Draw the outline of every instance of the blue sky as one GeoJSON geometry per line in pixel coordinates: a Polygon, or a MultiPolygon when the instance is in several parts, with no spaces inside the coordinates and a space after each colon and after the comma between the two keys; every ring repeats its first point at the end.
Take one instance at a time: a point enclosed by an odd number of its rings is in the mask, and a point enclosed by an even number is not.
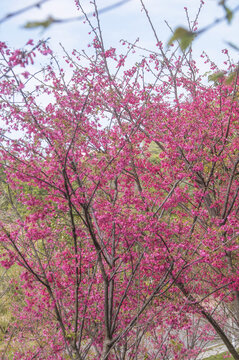
{"type": "MultiPolygon", "coordinates": [[[[0,25],[0,41],[6,41],[11,47],[23,47],[30,37],[36,40],[50,37],[50,44],[54,51],[60,54],[60,48],[59,43],[62,43],[69,53],[74,48],[78,50],[86,49],[89,41],[89,27],[81,22],[76,22],[60,25],[54,25],[42,33],[40,29],[30,30],[23,29],[22,25],[30,20],[42,20],[51,15],[56,18],[61,18],[79,16],[80,14],[75,5],[74,0],[49,0],[39,9],[34,9],[17,17],[15,17],[0,25]]],[[[153,48],[155,40],[144,14],[141,10],[140,0],[131,0],[122,6],[101,15],[101,20],[104,38],[107,46],[118,47],[120,39],[126,39],[132,42],[139,37],[141,47],[153,48]]],[[[145,0],[145,4],[147,8],[160,38],[163,42],[167,42],[171,35],[170,31],[164,21],[166,20],[174,30],[178,26],[186,26],[187,22],[184,7],[188,8],[189,14],[192,21],[198,11],[200,0],[145,0]]],[[[202,51],[205,50],[213,61],[221,65],[225,59],[221,52],[222,49],[228,47],[224,42],[231,41],[239,46],[239,14],[237,14],[230,25],[225,22],[215,27],[211,30],[200,36],[194,43],[193,49],[195,58],[199,59],[202,51]]],[[[205,0],[205,4],[199,17],[199,29],[210,23],[217,18],[221,17],[224,13],[221,8],[217,4],[219,0],[205,0]]],[[[0,13],[2,17],[8,13],[33,3],[37,0],[0,0],[0,13]]],[[[99,9],[109,5],[119,0],[98,0],[99,9]]],[[[81,2],[87,12],[91,10],[90,0],[82,0],[81,2]]],[[[238,0],[228,0],[228,6],[232,8],[238,5],[238,0]]],[[[230,48],[231,55],[236,63],[238,60],[238,53],[230,48]]]]}

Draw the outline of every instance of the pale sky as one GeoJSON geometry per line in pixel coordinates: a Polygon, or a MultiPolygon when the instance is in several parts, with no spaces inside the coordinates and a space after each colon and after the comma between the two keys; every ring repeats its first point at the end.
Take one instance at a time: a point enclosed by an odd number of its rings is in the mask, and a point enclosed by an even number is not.
{"type": "MultiPolygon", "coordinates": [[[[61,42],[70,53],[74,47],[76,50],[86,49],[90,40],[88,35],[89,27],[81,22],[74,22],[66,24],[54,25],[42,33],[40,29],[28,30],[22,28],[23,24],[30,20],[45,20],[50,14],[55,18],[73,17],[81,15],[77,9],[73,0],[49,0],[39,9],[34,9],[21,15],[8,20],[0,25],[0,41],[6,41],[10,47],[23,47],[26,42],[31,38],[36,40],[50,37],[50,46],[60,55],[60,50],[59,43],[61,42]]],[[[126,39],[132,42],[139,37],[141,46],[149,48],[154,47],[155,39],[144,14],[141,10],[140,0],[131,0],[122,6],[100,15],[104,37],[107,47],[118,47],[120,39],[126,39]]],[[[187,22],[184,7],[188,8],[189,14],[192,21],[198,10],[200,4],[200,0],[144,0],[145,4],[161,40],[166,43],[171,35],[170,31],[164,21],[166,20],[174,30],[178,26],[186,26],[187,22]]],[[[195,58],[199,59],[200,53],[204,50],[207,52],[211,59],[220,65],[225,59],[220,50],[228,47],[225,42],[229,41],[236,44],[239,48],[239,13],[237,13],[230,26],[224,22],[205,33],[195,40],[193,48],[195,58]]],[[[205,0],[205,4],[199,17],[199,29],[207,25],[225,14],[217,4],[219,0],[205,0]]],[[[0,0],[0,19],[8,13],[36,2],[36,0],[0,0]]],[[[101,8],[115,3],[120,0],[98,0],[98,7],[101,8]]],[[[91,11],[90,0],[82,0],[81,3],[85,8],[86,11],[91,11]]],[[[238,0],[227,0],[228,7],[233,8],[238,5],[238,0]]],[[[229,48],[234,61],[238,62],[238,52],[229,48]]]]}

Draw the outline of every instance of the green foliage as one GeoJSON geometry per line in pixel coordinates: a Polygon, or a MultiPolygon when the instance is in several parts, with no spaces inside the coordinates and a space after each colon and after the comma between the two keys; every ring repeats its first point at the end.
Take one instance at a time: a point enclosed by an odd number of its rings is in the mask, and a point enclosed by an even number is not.
{"type": "Polygon", "coordinates": [[[10,269],[7,270],[1,267],[0,268],[0,356],[3,349],[2,347],[5,343],[5,338],[9,331],[12,332],[11,326],[14,320],[14,317],[12,309],[12,305],[13,299],[19,301],[21,294],[16,298],[15,289],[15,285],[9,280],[14,279],[19,279],[19,268],[17,265],[13,265],[10,269]]]}
{"type": "Polygon", "coordinates": [[[219,81],[217,80],[223,79],[225,75],[225,72],[221,71],[214,73],[208,76],[208,80],[213,82],[216,83],[219,81]]]}
{"type": "Polygon", "coordinates": [[[226,13],[226,16],[228,23],[231,23],[233,17],[233,13],[228,7],[224,6],[224,9],[226,13]]]}
{"type": "Polygon", "coordinates": [[[233,16],[234,15],[232,10],[228,8],[228,6],[226,4],[226,0],[222,0],[219,2],[219,6],[220,4],[223,8],[225,12],[226,18],[229,24],[230,23],[231,23],[233,16]]]}
{"type": "MultiPolygon", "coordinates": [[[[213,355],[204,359],[205,360],[225,360],[225,356],[227,355],[228,356],[228,352],[223,352],[223,353],[215,355],[213,355]]],[[[230,357],[226,357],[226,359],[232,359],[234,358],[230,356],[230,357]]]]}
{"type": "Polygon", "coordinates": [[[153,140],[150,144],[148,149],[151,155],[150,158],[151,162],[157,164],[155,163],[159,163],[160,159],[159,160],[159,155],[161,152],[161,151],[158,146],[153,140]]]}
{"type": "MultiPolygon", "coordinates": [[[[225,353],[221,353],[223,354],[208,356],[210,357],[203,360],[225,360],[225,357],[223,356],[227,355],[226,351],[225,353]]],[[[230,356],[229,358],[227,356],[227,359],[234,359],[230,356]]]]}
{"type": "Polygon", "coordinates": [[[45,29],[52,25],[55,21],[55,19],[53,17],[49,16],[46,20],[40,21],[30,21],[26,23],[23,27],[26,29],[32,29],[36,28],[41,27],[44,29],[45,29]]]}
{"type": "Polygon", "coordinates": [[[235,80],[237,71],[235,71],[231,72],[227,77],[226,80],[226,84],[230,85],[228,84],[230,84],[235,80]]]}
{"type": "Polygon", "coordinates": [[[221,71],[211,74],[208,77],[208,81],[214,82],[214,85],[219,85],[217,84],[221,81],[225,81],[225,84],[229,85],[233,83],[235,80],[237,75],[238,69],[238,67],[236,70],[229,72],[231,73],[226,74],[225,72],[221,71]]]}
{"type": "Polygon", "coordinates": [[[196,36],[196,34],[182,27],[178,27],[174,32],[168,43],[168,45],[171,45],[173,42],[178,41],[182,51],[186,50],[189,47],[196,36]]]}

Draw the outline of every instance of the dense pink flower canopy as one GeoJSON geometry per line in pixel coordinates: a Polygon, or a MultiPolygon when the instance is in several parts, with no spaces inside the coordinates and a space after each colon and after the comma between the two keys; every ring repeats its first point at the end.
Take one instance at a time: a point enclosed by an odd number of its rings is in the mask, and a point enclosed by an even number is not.
{"type": "Polygon", "coordinates": [[[159,53],[144,56],[140,63],[128,68],[126,62],[134,47],[129,45],[124,55],[118,55],[116,49],[105,49],[99,36],[91,44],[96,54],[88,56],[74,51],[72,55],[66,55],[67,70],[63,70],[45,42],[35,45],[29,40],[27,52],[8,49],[4,43],[0,43],[1,59],[1,190],[2,196],[8,200],[8,210],[1,215],[1,265],[6,268],[17,267],[20,275],[11,282],[17,299],[12,305],[14,312],[14,327],[19,330],[13,341],[12,350],[14,359],[147,359],[193,359],[204,344],[218,334],[231,353],[235,350],[226,329],[221,325],[230,314],[232,321],[238,323],[239,296],[238,257],[238,194],[239,190],[238,169],[238,69],[231,64],[229,70],[234,76],[231,82],[226,81],[227,73],[217,78],[211,86],[205,85],[191,57],[173,52],[165,54],[162,44],[158,44],[159,53]],[[28,67],[39,55],[51,59],[39,76],[32,74],[28,67]],[[188,345],[197,331],[198,340],[188,345]]]}

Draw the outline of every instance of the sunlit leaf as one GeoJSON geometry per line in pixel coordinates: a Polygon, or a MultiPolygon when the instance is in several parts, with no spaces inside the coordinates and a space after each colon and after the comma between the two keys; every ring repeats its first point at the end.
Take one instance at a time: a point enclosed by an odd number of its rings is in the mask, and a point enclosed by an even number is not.
{"type": "Polygon", "coordinates": [[[238,67],[237,66],[236,70],[233,71],[229,73],[229,75],[227,77],[225,82],[227,83],[225,84],[229,84],[228,85],[235,81],[237,76],[238,71],[238,67]]]}
{"type": "Polygon", "coordinates": [[[196,35],[196,34],[184,28],[180,27],[178,27],[174,32],[168,43],[170,45],[175,41],[179,41],[179,44],[182,50],[185,50],[190,46],[196,35]]]}
{"type": "Polygon", "coordinates": [[[208,76],[208,80],[211,81],[215,82],[220,79],[222,79],[225,75],[225,73],[221,71],[219,72],[217,72],[208,76]]]}
{"type": "Polygon", "coordinates": [[[42,27],[45,29],[47,28],[55,22],[55,19],[53,17],[49,16],[46,20],[42,21],[31,21],[27,22],[24,26],[25,29],[31,29],[35,28],[42,27]]]}
{"type": "Polygon", "coordinates": [[[233,13],[224,3],[223,7],[226,13],[226,16],[228,23],[231,23],[231,21],[233,17],[233,13]]]}

